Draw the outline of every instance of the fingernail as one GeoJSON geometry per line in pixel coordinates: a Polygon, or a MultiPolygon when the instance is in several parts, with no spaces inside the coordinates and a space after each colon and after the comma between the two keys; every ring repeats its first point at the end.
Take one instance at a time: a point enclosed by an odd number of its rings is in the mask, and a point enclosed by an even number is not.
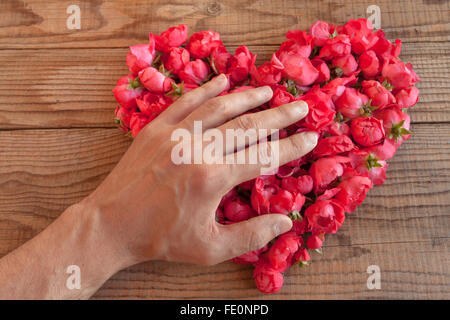
{"type": "Polygon", "coordinates": [[[279,221],[275,224],[274,229],[275,227],[275,232],[277,235],[277,236],[284,233],[289,231],[292,227],[292,221],[290,218],[286,217],[280,217],[279,221]]]}
{"type": "Polygon", "coordinates": [[[223,74],[218,74],[220,75],[216,76],[214,80],[218,82],[222,82],[226,80],[227,80],[227,79],[226,75],[222,73],[223,74]]]}
{"type": "Polygon", "coordinates": [[[318,133],[313,131],[308,131],[310,132],[305,132],[303,133],[304,137],[307,142],[312,148],[316,146],[318,141],[318,133]]]}
{"type": "Polygon", "coordinates": [[[273,93],[272,89],[268,86],[262,86],[264,87],[259,87],[258,90],[260,90],[261,94],[262,94],[268,99],[270,99],[272,97],[273,93]]]}
{"type": "Polygon", "coordinates": [[[300,117],[304,117],[305,116],[308,114],[308,104],[304,101],[295,101],[288,104],[290,107],[294,108],[297,113],[298,113],[300,117]]]}

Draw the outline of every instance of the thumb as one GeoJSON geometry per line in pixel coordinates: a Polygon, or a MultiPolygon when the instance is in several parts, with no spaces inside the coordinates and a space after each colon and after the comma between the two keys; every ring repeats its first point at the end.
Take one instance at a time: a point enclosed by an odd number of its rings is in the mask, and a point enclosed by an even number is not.
{"type": "Polygon", "coordinates": [[[271,240],[279,235],[289,231],[292,227],[292,223],[291,219],[284,215],[280,214],[264,214],[241,222],[229,225],[220,225],[219,238],[222,255],[221,260],[224,261],[233,258],[242,254],[262,248],[271,240]]]}

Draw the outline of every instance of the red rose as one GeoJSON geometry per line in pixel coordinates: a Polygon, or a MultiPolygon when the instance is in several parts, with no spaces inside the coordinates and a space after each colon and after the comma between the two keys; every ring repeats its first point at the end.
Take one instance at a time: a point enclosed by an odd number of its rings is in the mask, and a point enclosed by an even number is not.
{"type": "Polygon", "coordinates": [[[336,118],[335,116],[335,121],[332,122],[331,125],[326,128],[325,132],[335,136],[344,135],[349,136],[350,134],[350,128],[347,124],[347,123],[336,120],[336,118]]]}
{"type": "Polygon", "coordinates": [[[213,68],[214,72],[218,74],[223,73],[227,73],[227,70],[229,61],[232,56],[227,50],[224,46],[218,46],[212,50],[211,57],[211,67],[213,68]]]}
{"type": "Polygon", "coordinates": [[[307,219],[313,233],[335,233],[342,225],[345,219],[344,209],[341,204],[333,199],[329,200],[320,200],[308,207],[305,212],[305,216],[307,219]]]}
{"type": "Polygon", "coordinates": [[[362,81],[362,85],[363,91],[371,100],[371,106],[375,106],[381,109],[391,104],[396,102],[396,98],[392,94],[392,93],[385,88],[382,84],[374,80],[368,81],[362,81]]]}
{"type": "Polygon", "coordinates": [[[255,267],[253,274],[253,278],[258,289],[263,293],[269,294],[278,292],[281,288],[283,284],[283,276],[280,272],[276,270],[268,263],[258,263],[255,267]]]}
{"type": "Polygon", "coordinates": [[[151,93],[152,92],[148,92],[141,97],[136,99],[137,105],[141,112],[147,116],[152,120],[165,110],[172,102],[172,100],[164,95],[151,93]]]}
{"type": "Polygon", "coordinates": [[[157,93],[166,93],[172,88],[172,84],[173,80],[167,77],[154,68],[153,67],[149,67],[144,69],[139,73],[139,77],[140,81],[145,88],[152,92],[157,93]]]}
{"type": "Polygon", "coordinates": [[[372,24],[369,20],[365,19],[349,20],[344,26],[344,32],[350,37],[351,41],[352,51],[357,54],[361,54],[365,52],[376,44],[378,40],[378,36],[373,33],[373,28],[372,24]]]}
{"type": "Polygon", "coordinates": [[[144,93],[144,89],[141,85],[138,79],[130,75],[119,78],[118,82],[117,80],[117,84],[113,91],[114,96],[116,100],[123,108],[127,109],[131,109],[136,107],[136,98],[140,97],[144,93]]]}
{"type": "Polygon", "coordinates": [[[379,159],[373,154],[368,152],[364,150],[357,150],[349,153],[349,158],[351,159],[352,167],[362,175],[367,175],[372,181],[376,185],[382,185],[386,178],[386,170],[388,166],[387,162],[379,159]]]}
{"type": "Polygon", "coordinates": [[[272,99],[270,101],[270,105],[272,108],[277,107],[281,105],[289,103],[295,100],[295,97],[293,96],[288,92],[287,91],[285,86],[278,85],[273,91],[272,99]]]}
{"type": "Polygon", "coordinates": [[[345,208],[345,212],[350,213],[354,211],[364,200],[369,189],[373,187],[372,181],[368,177],[356,175],[353,173],[351,173],[353,169],[346,169],[346,171],[350,172],[349,177],[342,181],[338,186],[339,191],[335,197],[336,200],[343,204],[345,208]]]}
{"type": "Polygon", "coordinates": [[[418,102],[419,96],[419,90],[415,87],[410,87],[412,88],[403,89],[399,90],[395,95],[396,101],[397,99],[397,104],[402,108],[408,108],[414,105],[418,102]]]}
{"type": "Polygon", "coordinates": [[[414,71],[410,63],[405,64],[400,60],[396,59],[392,59],[384,64],[382,70],[382,76],[389,80],[390,84],[396,88],[408,88],[414,85],[418,81],[420,81],[420,79],[414,71]]]}
{"type": "Polygon", "coordinates": [[[350,54],[350,55],[343,56],[337,57],[332,60],[332,64],[342,70],[344,76],[349,76],[356,72],[358,65],[354,56],[350,54]]]}
{"type": "Polygon", "coordinates": [[[288,31],[286,34],[286,38],[289,39],[281,44],[276,56],[279,56],[282,52],[299,53],[302,57],[307,58],[310,56],[312,49],[312,37],[304,31],[298,30],[288,31]]]}
{"type": "Polygon", "coordinates": [[[335,28],[333,25],[322,21],[317,21],[310,27],[309,32],[313,37],[313,44],[316,46],[320,47],[324,46],[330,37],[330,35],[334,32],[335,28]]]}
{"type": "Polygon", "coordinates": [[[360,118],[353,119],[351,125],[351,133],[353,138],[359,145],[367,147],[383,143],[385,136],[385,131],[383,126],[383,122],[374,117],[358,117],[360,118]]]}
{"type": "Polygon", "coordinates": [[[309,261],[310,260],[310,256],[308,250],[305,248],[300,248],[296,253],[294,256],[293,260],[295,261],[299,261],[303,263],[305,263],[309,261]]]}
{"type": "Polygon", "coordinates": [[[379,74],[380,66],[380,64],[375,52],[371,50],[365,52],[360,56],[359,61],[359,66],[365,77],[366,78],[372,78],[379,74]]]}
{"type": "Polygon", "coordinates": [[[330,96],[333,102],[336,102],[338,98],[342,96],[342,95],[345,91],[347,85],[351,85],[357,81],[356,77],[357,76],[353,75],[349,77],[337,78],[332,80],[324,86],[323,86],[322,90],[328,95],[330,96]]]}
{"type": "Polygon", "coordinates": [[[270,62],[267,62],[256,68],[253,64],[250,70],[251,78],[251,82],[252,84],[261,86],[266,85],[275,85],[281,81],[282,75],[281,71],[273,66],[270,62]]]}
{"type": "Polygon", "coordinates": [[[151,38],[150,44],[146,44],[130,46],[130,51],[126,57],[126,63],[129,69],[132,74],[136,75],[143,69],[148,67],[152,64],[155,54],[155,44],[153,39],[151,38]]]}
{"type": "Polygon", "coordinates": [[[319,249],[322,247],[323,243],[319,236],[315,235],[312,235],[308,237],[306,244],[309,249],[319,249]]]}
{"type": "Polygon", "coordinates": [[[381,29],[374,33],[378,36],[378,40],[372,48],[372,50],[376,53],[378,57],[384,61],[388,61],[392,58],[396,58],[399,56],[401,49],[401,40],[397,39],[395,41],[395,45],[391,43],[388,39],[385,38],[385,33],[381,29]]]}
{"type": "Polygon", "coordinates": [[[214,49],[222,45],[222,41],[220,41],[220,37],[219,33],[214,32],[211,30],[207,31],[200,31],[202,32],[192,34],[186,47],[186,48],[190,53],[192,57],[198,59],[202,59],[208,57],[214,49]]]}
{"type": "Polygon", "coordinates": [[[319,74],[315,82],[313,83],[320,84],[324,82],[328,82],[330,79],[330,70],[326,62],[321,59],[317,57],[313,59],[312,58],[311,62],[314,67],[318,70],[319,74]]]}
{"type": "Polygon", "coordinates": [[[336,57],[345,56],[349,55],[351,52],[351,47],[350,40],[348,36],[343,34],[340,34],[333,38],[327,40],[325,44],[320,51],[319,57],[326,60],[330,60],[336,57]]]}
{"type": "Polygon", "coordinates": [[[304,119],[297,123],[299,126],[303,126],[310,129],[315,130],[320,130],[332,123],[335,113],[334,109],[334,105],[329,96],[322,91],[318,90],[311,89],[307,94],[303,95],[300,99],[308,103],[309,110],[308,114],[304,119]]]}
{"type": "Polygon", "coordinates": [[[318,194],[322,193],[333,182],[344,173],[344,166],[350,163],[350,159],[346,157],[338,156],[332,156],[334,157],[321,158],[314,162],[311,166],[309,170],[309,174],[312,178],[314,183],[314,193],[318,194]]]}
{"type": "Polygon", "coordinates": [[[245,203],[241,200],[238,198],[231,200],[226,202],[224,206],[224,214],[227,219],[234,222],[238,222],[250,219],[251,218],[256,216],[256,214],[249,205],[245,203]]]}
{"type": "Polygon", "coordinates": [[[343,93],[336,101],[336,105],[337,109],[344,117],[348,118],[353,119],[361,115],[361,108],[368,103],[369,99],[366,95],[361,93],[357,90],[353,88],[346,87],[343,93]]]}
{"type": "Polygon", "coordinates": [[[156,50],[164,52],[168,52],[172,47],[180,47],[187,39],[187,26],[182,24],[177,27],[172,27],[165,31],[160,34],[162,35],[154,35],[150,34],[150,37],[155,37],[156,46],[156,50]]]}
{"type": "Polygon", "coordinates": [[[263,176],[255,179],[255,182],[252,190],[251,197],[251,204],[253,209],[259,214],[265,214],[270,213],[270,199],[272,195],[278,191],[279,187],[276,180],[275,176],[263,176]]]}
{"type": "Polygon", "coordinates": [[[179,78],[186,83],[190,83],[200,85],[208,76],[210,72],[209,66],[203,61],[199,59],[193,61],[189,61],[186,65],[184,69],[179,72],[179,78]]]}
{"type": "Polygon", "coordinates": [[[145,115],[139,112],[134,112],[131,117],[130,121],[130,125],[131,133],[133,137],[136,137],[141,130],[145,127],[145,125],[149,123],[149,118],[145,115]]]}
{"type": "Polygon", "coordinates": [[[273,213],[288,214],[293,211],[300,211],[305,202],[305,198],[302,194],[298,193],[293,193],[283,189],[279,188],[277,192],[270,197],[270,212],[273,213]]]}
{"type": "Polygon", "coordinates": [[[284,75],[288,78],[294,80],[295,83],[301,86],[306,86],[310,85],[315,82],[319,75],[319,71],[316,70],[309,59],[304,57],[300,53],[283,52],[279,57],[275,55],[273,56],[273,60],[279,59],[279,61],[282,66],[282,70],[284,75]]]}
{"type": "Polygon", "coordinates": [[[393,105],[393,106],[374,112],[374,116],[382,121],[386,134],[387,139],[392,139],[393,143],[400,146],[403,141],[409,139],[411,135],[410,128],[410,119],[409,115],[401,110],[397,105],[393,105]]]}
{"type": "Polygon", "coordinates": [[[376,145],[368,148],[362,149],[365,151],[371,153],[373,153],[378,159],[383,160],[387,160],[393,157],[394,156],[397,149],[400,145],[393,140],[391,139],[385,139],[383,143],[384,144],[376,145]]]}
{"type": "Polygon", "coordinates": [[[295,177],[291,177],[293,176],[283,178],[281,182],[281,187],[291,192],[296,193],[307,194],[311,192],[313,188],[313,180],[311,176],[307,175],[302,175],[304,176],[295,177]]]}
{"type": "Polygon", "coordinates": [[[292,265],[292,261],[293,257],[297,250],[301,247],[302,243],[302,239],[293,232],[288,232],[278,237],[275,242],[270,248],[267,254],[267,257],[271,265],[274,269],[278,271],[283,272],[292,265]]]}
{"type": "Polygon", "coordinates": [[[350,151],[354,149],[355,147],[350,137],[343,135],[337,135],[339,136],[334,136],[323,138],[325,139],[320,139],[316,147],[313,151],[313,155],[315,158],[319,158],[327,156],[331,156],[350,151]]]}
{"type": "Polygon", "coordinates": [[[172,73],[177,74],[183,69],[185,68],[186,64],[190,61],[190,57],[189,53],[186,49],[182,48],[175,47],[171,48],[170,48],[168,52],[163,55],[162,60],[166,69],[171,71],[172,73]]]}
{"type": "Polygon", "coordinates": [[[233,84],[238,85],[236,84],[241,84],[244,80],[248,79],[248,75],[250,70],[255,63],[256,56],[252,54],[246,46],[239,46],[236,50],[234,55],[230,59],[228,69],[228,73],[233,84]]]}

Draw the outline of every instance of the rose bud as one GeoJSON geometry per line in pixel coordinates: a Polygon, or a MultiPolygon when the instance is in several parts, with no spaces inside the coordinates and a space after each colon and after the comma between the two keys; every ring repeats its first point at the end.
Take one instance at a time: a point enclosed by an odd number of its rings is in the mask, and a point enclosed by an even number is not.
{"type": "Polygon", "coordinates": [[[375,45],[378,40],[378,36],[373,33],[373,28],[372,24],[369,20],[365,19],[349,20],[344,26],[344,32],[350,37],[352,49],[353,52],[359,55],[366,51],[375,45]]]}
{"type": "Polygon", "coordinates": [[[380,64],[375,52],[371,50],[365,52],[360,56],[359,61],[359,66],[365,78],[372,78],[379,74],[380,68],[380,64]]]}
{"type": "Polygon", "coordinates": [[[187,41],[187,37],[188,33],[186,25],[181,24],[177,27],[172,27],[165,31],[160,34],[162,35],[154,35],[150,34],[150,37],[154,36],[156,45],[156,50],[164,52],[169,52],[170,48],[175,47],[180,47],[183,43],[187,41]]]}
{"type": "Polygon", "coordinates": [[[324,46],[330,37],[330,35],[334,32],[335,28],[333,25],[322,21],[317,21],[310,27],[309,32],[309,34],[313,36],[313,44],[316,46],[320,47],[324,46]]]}
{"type": "Polygon", "coordinates": [[[278,189],[278,191],[270,197],[270,213],[278,213],[287,215],[292,211],[300,211],[305,202],[305,198],[302,194],[298,193],[292,193],[286,190],[278,189]]]}
{"type": "Polygon", "coordinates": [[[162,60],[164,64],[165,69],[170,70],[172,73],[177,74],[183,69],[185,68],[186,64],[190,61],[190,57],[189,52],[185,49],[183,48],[173,47],[169,49],[169,51],[162,56],[162,60]]]}
{"type": "Polygon", "coordinates": [[[228,72],[230,75],[230,79],[234,85],[243,83],[243,81],[248,79],[248,75],[251,68],[255,63],[256,56],[252,54],[246,46],[241,46],[236,49],[235,54],[231,57],[229,61],[228,72]]]}
{"type": "Polygon", "coordinates": [[[332,60],[333,65],[334,65],[342,70],[344,76],[349,76],[353,74],[357,69],[358,68],[358,64],[355,59],[353,55],[350,54],[345,56],[337,57],[332,60]]]}
{"type": "Polygon", "coordinates": [[[327,40],[325,44],[320,51],[319,57],[326,60],[330,60],[336,57],[345,56],[349,55],[351,52],[351,47],[350,40],[348,36],[343,34],[340,34],[333,38],[327,40]]]}
{"type": "Polygon", "coordinates": [[[293,258],[293,259],[296,263],[298,261],[303,264],[307,264],[308,261],[310,261],[310,256],[308,250],[305,248],[300,248],[295,254],[293,258]]]}
{"type": "Polygon", "coordinates": [[[344,135],[349,136],[350,134],[350,128],[347,123],[337,120],[338,115],[342,116],[340,113],[336,115],[335,116],[335,120],[326,128],[325,132],[334,136],[344,135]]]}
{"type": "Polygon", "coordinates": [[[144,69],[139,73],[139,77],[140,81],[145,88],[152,92],[157,93],[165,93],[169,91],[172,87],[173,80],[163,74],[156,69],[152,67],[147,67],[149,68],[144,69]]]}
{"type": "Polygon", "coordinates": [[[144,93],[144,89],[139,81],[139,79],[129,75],[122,77],[117,81],[117,85],[112,91],[117,102],[124,108],[128,109],[132,109],[136,107],[136,98],[140,97],[144,93]]]}
{"type": "Polygon", "coordinates": [[[222,45],[222,41],[220,41],[220,37],[219,33],[214,32],[211,30],[207,31],[200,31],[202,32],[192,34],[186,47],[186,48],[190,53],[192,57],[198,59],[202,59],[208,57],[214,49],[222,45]]]}
{"type": "Polygon", "coordinates": [[[254,270],[253,275],[257,288],[263,293],[269,294],[278,292],[281,288],[283,284],[283,276],[280,272],[276,270],[268,263],[257,263],[254,270]]]}
{"type": "Polygon", "coordinates": [[[373,154],[368,152],[364,150],[356,150],[349,153],[348,155],[351,160],[352,166],[356,171],[362,175],[368,175],[369,177],[375,185],[382,185],[386,178],[386,170],[388,166],[387,162],[379,159],[373,154]]]}
{"type": "Polygon", "coordinates": [[[312,58],[311,62],[314,67],[319,71],[319,75],[314,83],[316,84],[320,84],[324,82],[326,82],[330,80],[330,70],[326,62],[321,59],[317,57],[313,59],[312,58]]]}
{"type": "Polygon", "coordinates": [[[386,134],[387,139],[392,139],[394,143],[400,145],[405,140],[409,139],[411,135],[410,128],[410,118],[408,114],[403,112],[398,106],[394,105],[379,111],[377,110],[374,114],[374,116],[382,121],[386,134]]]}
{"type": "Polygon", "coordinates": [[[268,261],[274,269],[278,271],[283,272],[292,265],[293,257],[297,250],[301,247],[302,243],[302,239],[293,232],[288,232],[278,237],[275,242],[270,248],[267,254],[268,261]]]}
{"type": "Polygon", "coordinates": [[[344,166],[349,165],[350,159],[346,157],[338,156],[333,156],[335,157],[321,158],[319,159],[312,164],[309,170],[309,175],[312,177],[314,185],[314,193],[318,194],[322,193],[327,187],[339,177],[343,174],[344,170],[344,166]]]}
{"type": "Polygon", "coordinates": [[[311,176],[307,175],[306,175],[301,176],[296,178],[294,177],[287,177],[282,179],[281,183],[281,187],[286,190],[291,191],[289,192],[296,193],[307,194],[311,192],[313,188],[313,180],[311,176]]]}
{"type": "Polygon", "coordinates": [[[308,237],[306,244],[309,249],[320,249],[322,246],[323,242],[320,238],[320,237],[316,235],[312,235],[308,237]]]}
{"type": "Polygon", "coordinates": [[[373,183],[368,177],[356,175],[356,172],[356,171],[347,167],[346,172],[355,172],[351,174],[342,181],[338,186],[339,191],[334,198],[339,201],[345,208],[345,213],[350,213],[354,211],[364,200],[369,189],[373,188],[373,183]]]}
{"type": "Polygon", "coordinates": [[[132,74],[137,75],[141,70],[151,66],[155,55],[155,43],[153,39],[154,38],[150,38],[150,44],[146,44],[130,46],[130,51],[126,57],[126,63],[129,69],[132,74]]]}
{"type": "Polygon", "coordinates": [[[145,125],[149,123],[149,118],[143,114],[139,112],[134,112],[131,117],[130,122],[130,127],[132,136],[135,138],[145,125]]]}
{"type": "Polygon", "coordinates": [[[378,107],[377,110],[381,109],[387,106],[396,102],[396,98],[392,94],[392,93],[385,88],[380,82],[373,80],[368,81],[362,81],[362,89],[365,94],[371,99],[371,105],[378,107]]]}
{"type": "Polygon", "coordinates": [[[262,248],[257,250],[246,253],[232,259],[231,261],[238,264],[257,264],[260,259],[261,254],[268,250],[268,246],[267,245],[262,248]]]}
{"type": "Polygon", "coordinates": [[[336,101],[336,106],[338,111],[345,117],[351,119],[358,117],[362,114],[360,111],[362,107],[368,103],[369,99],[366,95],[361,93],[357,90],[353,88],[346,87],[343,93],[336,101]]]}
{"type": "Polygon", "coordinates": [[[308,220],[309,225],[310,224],[312,232],[319,233],[336,233],[337,231],[342,225],[345,219],[344,207],[337,201],[332,199],[330,200],[319,200],[313,204],[308,207],[305,212],[305,216],[308,220]]]}
{"type": "Polygon", "coordinates": [[[294,80],[295,83],[301,86],[308,86],[315,82],[319,75],[319,71],[313,66],[308,58],[303,58],[300,54],[287,52],[288,53],[282,53],[278,58],[280,62],[283,67],[283,74],[288,78],[294,80]]]}
{"type": "Polygon", "coordinates": [[[133,109],[127,109],[120,106],[117,106],[115,110],[115,119],[121,130],[125,132],[128,132],[130,125],[131,116],[134,111],[133,109]]]}
{"type": "Polygon", "coordinates": [[[346,88],[354,83],[356,83],[357,79],[355,75],[349,76],[351,77],[336,78],[332,80],[324,86],[323,85],[322,91],[326,93],[329,97],[330,96],[333,102],[336,102],[339,97],[344,93],[346,88]]]}
{"type": "Polygon", "coordinates": [[[353,150],[355,147],[350,137],[343,135],[328,137],[320,140],[319,141],[316,147],[313,151],[314,158],[321,158],[327,156],[332,156],[353,150]]]}
{"type": "Polygon", "coordinates": [[[397,101],[397,104],[402,108],[408,108],[414,105],[418,102],[419,96],[419,90],[415,87],[410,87],[412,88],[403,89],[399,91],[395,94],[395,97],[397,101]]]}
{"type": "Polygon", "coordinates": [[[385,131],[383,126],[383,122],[374,117],[358,117],[360,118],[353,119],[351,125],[351,133],[353,138],[359,145],[367,147],[383,143],[385,136],[385,131]]]}
{"type": "Polygon", "coordinates": [[[228,63],[230,59],[232,56],[227,50],[224,46],[218,46],[212,50],[211,57],[211,66],[216,74],[227,73],[228,63]]]}
{"type": "Polygon", "coordinates": [[[311,89],[307,94],[303,95],[300,99],[307,102],[309,108],[309,112],[307,116],[302,120],[297,123],[297,125],[308,128],[314,130],[320,130],[331,124],[335,116],[334,105],[329,96],[321,90],[315,90],[311,89]]]}
{"type": "Polygon", "coordinates": [[[383,160],[387,160],[393,157],[400,144],[395,142],[393,139],[385,139],[383,143],[383,144],[378,145],[363,149],[365,151],[371,153],[373,153],[378,159],[383,160]]]}
{"type": "Polygon", "coordinates": [[[207,78],[210,73],[210,69],[208,65],[203,61],[198,59],[187,63],[184,69],[179,72],[179,78],[186,83],[191,83],[199,85],[207,78]]]}
{"type": "Polygon", "coordinates": [[[394,87],[399,89],[412,87],[418,81],[420,81],[420,79],[414,71],[410,63],[404,64],[401,60],[392,60],[384,64],[382,71],[382,76],[387,79],[388,79],[390,84],[394,87]]]}
{"type": "Polygon", "coordinates": [[[270,199],[279,189],[275,176],[262,176],[255,179],[255,181],[250,198],[252,207],[258,214],[265,214],[270,213],[270,199]],[[272,177],[270,178],[264,178],[266,177],[272,177]]]}
{"type": "Polygon", "coordinates": [[[224,214],[227,219],[234,222],[238,222],[242,221],[247,220],[257,215],[248,204],[244,203],[243,201],[238,198],[226,202],[224,208],[224,214]]]}
{"type": "Polygon", "coordinates": [[[250,69],[251,81],[252,84],[260,86],[267,85],[276,85],[281,81],[282,75],[281,71],[273,66],[269,61],[256,68],[253,64],[250,69]]]}

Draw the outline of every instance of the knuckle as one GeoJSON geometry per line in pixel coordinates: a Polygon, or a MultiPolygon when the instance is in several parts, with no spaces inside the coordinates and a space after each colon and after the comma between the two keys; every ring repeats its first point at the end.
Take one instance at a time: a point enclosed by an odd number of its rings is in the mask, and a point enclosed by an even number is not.
{"type": "Polygon", "coordinates": [[[208,101],[205,105],[205,109],[209,112],[225,112],[226,106],[225,100],[221,98],[223,97],[217,97],[208,101]]]}
{"type": "Polygon", "coordinates": [[[259,249],[265,245],[263,236],[262,235],[262,234],[256,231],[252,231],[250,235],[250,236],[248,244],[247,252],[253,251],[259,249]]]}
{"type": "Polygon", "coordinates": [[[236,118],[237,126],[240,128],[244,129],[244,130],[252,128],[259,128],[259,121],[253,116],[249,114],[246,114],[236,118]]]}

